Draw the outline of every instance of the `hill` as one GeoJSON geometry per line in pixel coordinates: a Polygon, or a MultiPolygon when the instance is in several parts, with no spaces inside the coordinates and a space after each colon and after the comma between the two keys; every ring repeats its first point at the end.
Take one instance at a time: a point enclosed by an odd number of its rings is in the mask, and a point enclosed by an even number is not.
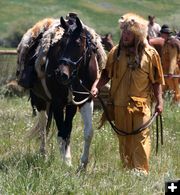
{"type": "Polygon", "coordinates": [[[61,16],[66,16],[67,13],[73,11],[78,13],[83,22],[92,27],[96,29],[97,32],[102,34],[110,31],[113,35],[115,40],[117,41],[119,36],[118,24],[117,21],[121,15],[127,12],[134,12],[143,16],[147,18],[148,15],[155,15],[157,22],[161,25],[165,23],[169,24],[173,29],[179,29],[180,27],[179,21],[180,15],[179,9],[180,5],[180,0],[141,0],[137,1],[133,0],[75,0],[72,1],[68,0],[10,0],[1,0],[0,5],[0,26],[1,42],[6,38],[14,39],[14,36],[20,36],[31,26],[38,21],[46,17],[53,17],[58,18],[61,16]]]}

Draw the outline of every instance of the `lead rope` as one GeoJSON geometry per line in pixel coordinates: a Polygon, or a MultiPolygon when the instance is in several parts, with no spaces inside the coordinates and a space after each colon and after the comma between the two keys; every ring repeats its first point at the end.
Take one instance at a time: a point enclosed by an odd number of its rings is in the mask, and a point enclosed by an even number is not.
{"type": "Polygon", "coordinates": [[[158,152],[159,137],[159,120],[160,118],[160,131],[161,141],[161,145],[163,145],[163,128],[162,115],[159,115],[159,117],[157,115],[156,120],[156,138],[157,136],[156,143],[156,156],[158,152]]]}
{"type": "MultiPolygon", "coordinates": [[[[140,127],[136,129],[132,132],[126,132],[122,130],[121,130],[114,125],[111,121],[108,113],[104,102],[100,96],[98,95],[97,97],[99,100],[101,104],[107,119],[112,128],[115,132],[117,134],[121,136],[135,135],[141,132],[151,125],[152,123],[155,119],[156,117],[156,133],[157,137],[156,142],[156,155],[158,151],[159,135],[159,127],[158,116],[160,119],[160,125],[161,145],[163,145],[163,126],[162,115],[158,115],[158,112],[154,112],[154,113],[150,119],[140,127]]],[[[89,90],[80,82],[81,86],[92,96],[93,96],[89,90]]]]}

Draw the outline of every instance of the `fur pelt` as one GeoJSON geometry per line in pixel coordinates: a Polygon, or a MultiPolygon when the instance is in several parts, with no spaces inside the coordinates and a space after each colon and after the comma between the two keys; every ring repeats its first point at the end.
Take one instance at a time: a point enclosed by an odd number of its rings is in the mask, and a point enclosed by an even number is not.
{"type": "Polygon", "coordinates": [[[96,44],[97,50],[97,57],[100,73],[105,67],[106,60],[107,58],[106,53],[102,44],[100,35],[95,32],[95,30],[85,25],[83,25],[86,30],[91,34],[92,38],[92,42],[95,46],[96,44]]]}
{"type": "MultiPolygon", "coordinates": [[[[42,37],[38,46],[36,50],[36,56],[37,58],[35,62],[35,68],[37,72],[39,77],[42,78],[45,74],[40,70],[42,65],[45,63],[47,55],[49,48],[60,40],[64,32],[64,29],[60,27],[60,24],[59,19],[49,18],[45,18],[37,23],[25,33],[23,37],[17,48],[18,56],[17,65],[18,63],[18,69],[22,69],[19,67],[23,67],[25,64],[25,60],[27,55],[30,48],[34,43],[40,34],[42,33],[42,37]]],[[[106,55],[105,51],[101,42],[101,38],[95,31],[95,30],[83,24],[83,27],[90,33],[92,38],[92,42],[97,48],[97,58],[100,71],[105,67],[106,59],[106,55]]]]}
{"type": "Polygon", "coordinates": [[[51,27],[51,25],[53,25],[56,20],[52,18],[46,18],[36,23],[32,28],[28,29],[26,33],[23,36],[17,48],[17,52],[18,56],[17,62],[19,66],[24,66],[25,62],[26,56],[30,48],[34,43],[40,34],[43,33],[51,27]]]}

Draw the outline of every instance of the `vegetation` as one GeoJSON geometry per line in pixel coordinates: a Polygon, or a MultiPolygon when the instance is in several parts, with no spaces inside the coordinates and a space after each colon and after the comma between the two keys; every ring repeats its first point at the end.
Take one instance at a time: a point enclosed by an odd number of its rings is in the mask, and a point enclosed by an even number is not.
{"type": "Polygon", "coordinates": [[[0,101],[0,187],[0,194],[36,194],[40,195],[49,194],[119,194],[150,194],[164,194],[164,186],[165,181],[180,178],[179,159],[180,153],[179,149],[180,143],[180,124],[179,120],[180,116],[179,108],[171,105],[166,101],[163,117],[164,127],[164,145],[159,147],[159,151],[157,155],[155,153],[156,138],[154,130],[155,124],[153,126],[151,131],[152,141],[152,151],[150,165],[150,173],[148,177],[138,177],[131,172],[123,169],[119,160],[118,147],[118,143],[116,138],[108,124],[100,130],[97,129],[99,118],[101,111],[96,109],[93,118],[93,125],[95,130],[90,153],[90,161],[88,165],[87,171],[80,174],[75,173],[79,164],[83,143],[82,121],[78,112],[76,116],[73,125],[73,129],[71,141],[73,167],[69,168],[64,165],[61,160],[56,139],[56,132],[55,125],[51,128],[55,131],[48,143],[47,150],[48,150],[46,158],[42,157],[38,152],[39,148],[39,140],[28,140],[26,136],[36,119],[31,117],[32,111],[26,96],[22,98],[1,98],[0,101]]]}
{"type": "Polygon", "coordinates": [[[164,0],[142,0],[138,1],[130,0],[105,0],[75,0],[71,1],[67,0],[30,0],[26,1],[22,0],[1,0],[0,13],[0,32],[1,36],[0,45],[15,47],[20,39],[24,32],[38,21],[46,17],[51,17],[58,18],[61,16],[65,17],[68,12],[74,11],[78,13],[80,17],[84,22],[90,26],[95,28],[97,32],[103,34],[108,32],[112,32],[115,42],[118,42],[119,35],[118,22],[117,22],[121,15],[127,12],[134,12],[140,14],[146,18],[150,14],[157,16],[157,20],[161,25],[166,23],[176,30],[180,28],[179,23],[180,11],[179,13],[180,2],[177,0],[170,0],[172,1],[164,0]]]}
{"type": "MultiPolygon", "coordinates": [[[[102,110],[96,110],[93,117],[94,137],[92,143],[90,154],[90,161],[86,172],[76,173],[80,160],[80,156],[82,151],[83,141],[82,121],[79,113],[75,116],[71,141],[73,167],[69,168],[64,165],[60,157],[59,151],[56,138],[56,128],[54,122],[52,128],[52,138],[48,141],[47,148],[47,156],[43,157],[38,153],[39,149],[39,140],[29,140],[26,135],[37,119],[32,117],[32,111],[27,96],[19,97],[4,97],[7,93],[7,89],[3,87],[0,90],[0,194],[9,194],[20,195],[29,194],[34,195],[55,194],[59,195],[66,194],[124,194],[143,195],[164,194],[164,190],[165,181],[170,180],[174,180],[180,178],[180,153],[179,149],[180,143],[180,111],[179,107],[170,104],[171,100],[166,96],[165,107],[163,115],[164,129],[164,145],[159,147],[159,151],[157,156],[155,152],[156,141],[155,124],[151,127],[152,149],[150,164],[150,173],[148,177],[139,177],[131,172],[122,168],[118,152],[118,142],[116,137],[108,124],[98,131],[97,126],[102,110]]],[[[128,12],[135,12],[145,17],[151,14],[156,16],[158,21],[161,25],[165,23],[169,24],[174,28],[179,29],[179,19],[180,15],[179,10],[180,2],[177,0],[142,0],[138,1],[130,0],[80,0],[76,1],[64,0],[30,0],[26,1],[22,0],[1,0],[0,5],[0,31],[1,37],[0,44],[2,47],[7,46],[15,47],[23,34],[26,30],[40,20],[46,17],[52,17],[57,18],[61,16],[65,16],[68,12],[75,11],[86,24],[96,29],[96,31],[102,34],[111,32],[116,43],[118,42],[119,32],[117,21],[122,14],[128,12]]],[[[0,83],[2,83],[15,73],[16,56],[0,56],[0,83]]]]}

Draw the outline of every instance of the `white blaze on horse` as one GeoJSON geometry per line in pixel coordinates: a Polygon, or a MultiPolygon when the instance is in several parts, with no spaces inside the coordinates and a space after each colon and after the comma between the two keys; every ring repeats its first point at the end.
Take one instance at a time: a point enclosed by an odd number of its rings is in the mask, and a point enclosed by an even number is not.
{"type": "MultiPolygon", "coordinates": [[[[80,167],[86,168],[89,158],[89,151],[91,142],[93,135],[92,119],[93,111],[93,100],[89,93],[92,85],[99,73],[99,69],[102,70],[106,60],[106,55],[101,42],[100,36],[92,29],[86,26],[77,18],[75,22],[76,28],[73,28],[61,17],[61,24],[50,25],[43,33],[38,35],[32,45],[28,50],[23,68],[26,71],[22,71],[22,66],[20,72],[27,76],[30,69],[31,75],[35,73],[36,76],[30,89],[35,94],[37,101],[37,107],[40,114],[40,119],[35,127],[40,127],[41,131],[41,151],[45,153],[46,135],[46,127],[49,113],[52,113],[57,125],[58,133],[58,141],[63,160],[69,165],[71,165],[70,138],[73,118],[76,112],[77,106],[79,106],[81,115],[84,122],[84,147],[81,159],[80,167]]],[[[21,50],[19,53],[23,53],[21,50]]]]}

